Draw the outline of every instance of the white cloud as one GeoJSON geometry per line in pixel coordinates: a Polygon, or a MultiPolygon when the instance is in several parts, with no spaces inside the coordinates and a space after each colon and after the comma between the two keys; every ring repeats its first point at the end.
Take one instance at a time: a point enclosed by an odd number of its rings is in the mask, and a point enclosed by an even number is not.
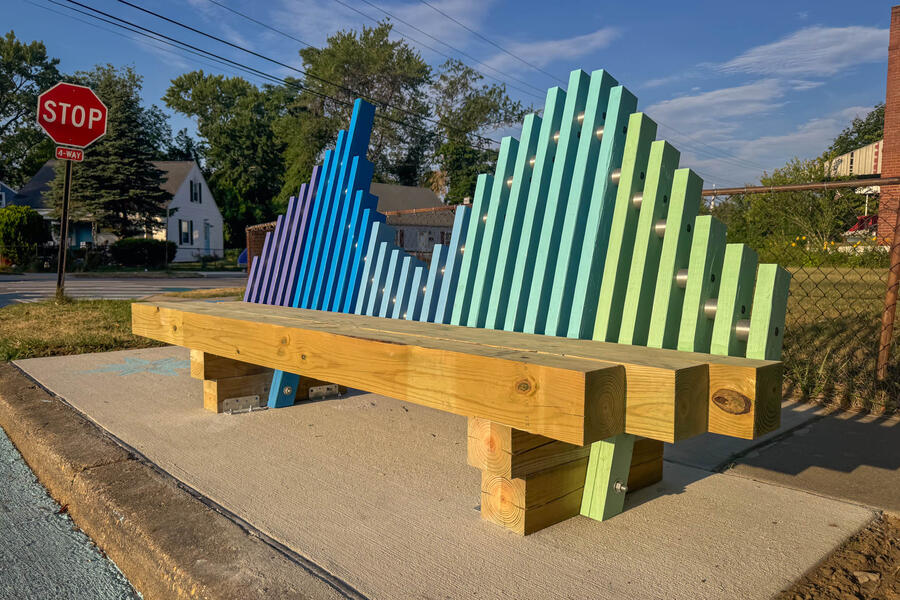
{"type": "Polygon", "coordinates": [[[802,29],[776,42],[755,47],[727,62],[717,66],[718,70],[727,73],[745,73],[772,76],[826,76],[856,65],[885,60],[889,34],[888,29],[861,26],[829,27],[816,26],[802,29]]]}
{"type": "MultiPolygon", "coordinates": [[[[610,27],[605,27],[591,33],[563,39],[532,42],[516,42],[502,45],[512,54],[520,57],[524,60],[539,67],[543,67],[556,61],[563,60],[569,60],[580,57],[608,46],[621,35],[617,29],[610,27]]],[[[484,62],[494,68],[501,70],[520,70],[527,67],[520,61],[505,53],[499,53],[484,62]]]]}

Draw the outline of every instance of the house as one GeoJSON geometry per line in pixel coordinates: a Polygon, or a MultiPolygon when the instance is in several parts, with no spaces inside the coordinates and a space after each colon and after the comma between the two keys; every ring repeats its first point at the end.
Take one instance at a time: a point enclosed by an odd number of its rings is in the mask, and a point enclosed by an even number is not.
{"type": "MultiPolygon", "coordinates": [[[[173,262],[196,261],[202,256],[215,255],[222,256],[224,252],[223,222],[221,214],[199,167],[195,161],[157,161],[152,164],[164,172],[167,181],[161,186],[173,196],[168,205],[167,217],[162,218],[159,229],[149,235],[155,239],[167,239],[177,244],[178,249],[173,262]]],[[[50,183],[55,177],[56,160],[49,160],[21,190],[8,203],[32,207],[47,220],[56,223],[52,216],[52,204],[49,198],[50,183]]],[[[70,244],[77,247],[92,244],[98,245],[115,241],[117,237],[109,232],[97,231],[91,221],[72,221],[69,225],[70,244]]]]}
{"type": "Polygon", "coordinates": [[[15,190],[0,180],[0,208],[6,207],[8,202],[10,202],[17,193],[15,190]]]}
{"type": "Polygon", "coordinates": [[[220,212],[201,170],[195,161],[159,161],[152,163],[167,175],[167,181],[161,186],[173,196],[168,206],[168,214],[165,225],[151,235],[155,239],[167,239],[177,244],[177,252],[173,262],[195,261],[204,256],[216,255],[220,257],[224,256],[224,243],[223,220],[220,212]]]}

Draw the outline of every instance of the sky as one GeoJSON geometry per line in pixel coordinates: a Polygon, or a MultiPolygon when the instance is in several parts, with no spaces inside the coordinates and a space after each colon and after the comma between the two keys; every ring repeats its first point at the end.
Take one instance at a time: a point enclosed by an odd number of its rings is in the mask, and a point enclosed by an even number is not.
{"type": "MultiPolygon", "coordinates": [[[[303,67],[297,51],[304,45],[323,46],[329,34],[391,18],[396,38],[403,37],[435,68],[452,55],[485,75],[485,83],[504,82],[511,97],[540,110],[548,87],[565,86],[570,71],[604,69],[639,98],[639,109],[659,124],[658,139],[666,139],[681,151],[681,166],[695,169],[709,188],[757,184],[762,173],[781,166],[792,157],[808,158],[821,154],[840,131],[884,99],[891,2],[871,1],[766,2],[639,0],[629,2],[493,0],[128,0],[133,3],[289,66],[281,66],[181,28],[115,0],[78,0],[82,7],[65,0],[0,0],[3,32],[13,29],[20,41],[42,40],[65,72],[91,68],[95,64],[133,65],[144,78],[144,100],[171,113],[173,130],[195,127],[188,119],[165,108],[161,99],[172,78],[194,69],[240,76],[261,84],[260,79],[76,13],[52,1],[84,11],[89,6],[279,77],[300,75],[295,70],[303,67]]],[[[493,139],[518,134],[518,130],[489,132],[493,139]]]]}

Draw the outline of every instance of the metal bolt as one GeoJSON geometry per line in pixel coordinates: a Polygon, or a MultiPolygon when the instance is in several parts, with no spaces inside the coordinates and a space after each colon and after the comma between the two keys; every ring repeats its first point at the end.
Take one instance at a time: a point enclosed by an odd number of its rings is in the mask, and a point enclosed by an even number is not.
{"type": "Polygon", "coordinates": [[[676,274],[675,278],[675,282],[678,287],[683,289],[686,287],[688,280],[688,269],[680,269],[676,274]]]}
{"type": "Polygon", "coordinates": [[[749,338],[750,328],[750,320],[746,319],[742,319],[737,321],[734,327],[735,334],[738,340],[745,341],[749,338]]]}
{"type": "Polygon", "coordinates": [[[627,485],[622,483],[621,481],[616,481],[613,487],[615,492],[620,493],[627,493],[628,489],[627,485]]]}
{"type": "Polygon", "coordinates": [[[642,204],[643,196],[642,192],[636,192],[632,198],[632,204],[635,209],[640,209],[642,204]]]}
{"type": "Polygon", "coordinates": [[[578,115],[577,119],[578,123],[583,122],[584,118],[585,118],[585,114],[586,113],[582,112],[578,115]]]}
{"type": "Polygon", "coordinates": [[[293,393],[293,389],[290,385],[284,387],[282,391],[284,395],[288,396],[292,394],[293,393]]]}
{"type": "Polygon", "coordinates": [[[553,137],[554,141],[554,142],[558,142],[560,137],[560,132],[556,132],[553,137]]]}
{"type": "Polygon", "coordinates": [[[717,307],[717,298],[711,298],[705,301],[703,308],[704,314],[708,319],[714,319],[716,315],[717,307]]]}
{"type": "Polygon", "coordinates": [[[654,232],[658,237],[663,238],[665,234],[666,228],[666,220],[658,220],[654,225],[654,232]]]}
{"type": "Polygon", "coordinates": [[[618,185],[619,182],[621,177],[621,169],[614,169],[611,174],[610,177],[611,181],[614,185],[618,185]]]}
{"type": "Polygon", "coordinates": [[[604,131],[604,126],[599,126],[601,127],[598,127],[595,133],[598,139],[602,139],[604,131]]]}

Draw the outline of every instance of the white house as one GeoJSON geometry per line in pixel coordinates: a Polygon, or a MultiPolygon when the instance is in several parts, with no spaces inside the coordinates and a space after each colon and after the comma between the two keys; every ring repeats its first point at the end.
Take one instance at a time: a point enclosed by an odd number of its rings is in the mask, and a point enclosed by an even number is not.
{"type": "Polygon", "coordinates": [[[154,239],[167,239],[176,243],[178,248],[173,262],[185,262],[196,261],[202,256],[214,255],[222,257],[224,253],[223,219],[200,168],[195,161],[159,161],[152,163],[166,174],[168,180],[161,186],[173,196],[168,205],[167,223],[152,235],[154,239]]]}
{"type": "Polygon", "coordinates": [[[11,204],[13,199],[17,193],[17,191],[7,185],[2,181],[0,181],[0,208],[3,208],[7,206],[7,204],[11,204]]]}

